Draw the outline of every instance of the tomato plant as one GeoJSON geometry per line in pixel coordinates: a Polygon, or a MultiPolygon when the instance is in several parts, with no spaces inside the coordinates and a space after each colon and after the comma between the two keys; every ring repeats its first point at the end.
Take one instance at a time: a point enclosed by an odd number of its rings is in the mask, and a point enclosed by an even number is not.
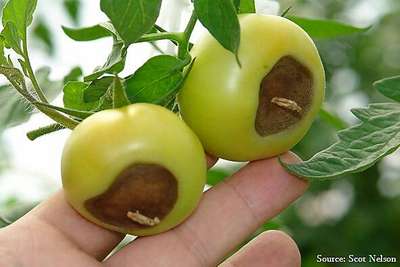
{"type": "MultiPolygon", "coordinates": [[[[324,95],[324,71],[317,51],[311,38],[328,38],[365,32],[369,28],[359,28],[329,20],[319,20],[288,16],[286,11],[281,16],[243,15],[256,12],[253,0],[194,0],[192,13],[184,29],[173,33],[156,24],[161,8],[162,0],[100,0],[100,9],[108,17],[108,21],[83,28],[62,27],[65,34],[77,41],[88,41],[111,37],[113,44],[109,54],[103,65],[86,74],[78,68],[72,69],[63,82],[63,106],[53,105],[51,96],[33,68],[28,47],[28,28],[31,24],[37,4],[37,0],[10,0],[4,5],[0,43],[0,73],[8,79],[9,85],[0,89],[16,93],[32,108],[51,118],[54,123],[29,132],[27,137],[32,140],[65,129],[74,130],[65,148],[63,163],[63,177],[64,187],[71,205],[87,218],[105,227],[118,231],[144,235],[165,231],[185,219],[195,207],[201,194],[205,174],[204,153],[196,137],[176,114],[180,114],[198,136],[208,152],[232,160],[255,160],[280,154],[288,150],[304,136],[318,112],[324,95]],[[134,72],[123,77],[127,56],[132,45],[145,42],[157,47],[156,41],[166,40],[176,47],[176,54],[166,54],[161,50],[160,54],[150,58],[134,72]],[[137,207],[115,192],[123,192],[119,178],[127,175],[131,180],[126,188],[143,206],[137,207]],[[197,43],[192,43],[191,36],[198,21],[209,33],[197,43]],[[176,182],[168,203],[162,200],[169,198],[163,186],[156,186],[160,172],[168,184],[176,182]],[[160,196],[159,201],[149,204],[143,195],[160,196]],[[115,196],[118,200],[115,211],[109,213],[108,208],[115,196]],[[155,188],[146,186],[147,181],[154,181],[155,188]],[[158,212],[165,205],[163,212],[158,212]]],[[[339,133],[337,142],[306,162],[295,164],[281,163],[291,173],[310,179],[326,179],[364,170],[399,147],[399,103],[384,104],[374,104],[367,108],[352,110],[362,123],[339,133]]],[[[399,77],[392,77],[378,82],[376,86],[381,93],[398,102],[399,77]]],[[[6,125],[13,125],[30,117],[26,114],[13,120],[7,117],[6,125]]],[[[336,118],[324,109],[320,116],[331,123],[336,118]]],[[[13,106],[18,98],[14,95],[3,102],[13,106]]],[[[68,4],[70,10],[74,8],[73,2],[68,4]]]]}

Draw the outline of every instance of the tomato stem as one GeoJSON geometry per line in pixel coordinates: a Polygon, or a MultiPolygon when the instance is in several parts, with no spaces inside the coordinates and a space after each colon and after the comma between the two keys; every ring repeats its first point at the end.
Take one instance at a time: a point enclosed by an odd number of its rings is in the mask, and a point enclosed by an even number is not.
{"type": "Polygon", "coordinates": [[[180,59],[184,59],[187,55],[189,53],[189,49],[190,43],[189,41],[197,21],[197,16],[194,10],[193,10],[192,14],[188,23],[183,33],[183,39],[179,46],[178,52],[178,56],[180,59]]]}
{"type": "Polygon", "coordinates": [[[63,125],[56,123],[50,125],[38,128],[38,129],[31,131],[27,133],[27,137],[32,141],[33,141],[42,136],[47,134],[55,132],[61,130],[65,129],[65,127],[63,125]]]}
{"type": "Polygon", "coordinates": [[[48,101],[46,97],[37,80],[32,67],[30,60],[27,42],[26,36],[22,42],[23,44],[23,55],[25,62],[25,63],[29,78],[31,81],[36,94],[42,102],[47,103],[48,103],[48,101]]]}

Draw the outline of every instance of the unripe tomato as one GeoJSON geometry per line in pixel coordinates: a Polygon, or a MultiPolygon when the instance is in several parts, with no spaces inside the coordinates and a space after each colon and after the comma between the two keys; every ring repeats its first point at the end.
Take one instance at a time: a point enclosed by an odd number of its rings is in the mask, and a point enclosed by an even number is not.
{"type": "Polygon", "coordinates": [[[287,151],[300,141],[308,130],[320,107],[324,97],[325,80],[324,69],[317,50],[311,38],[297,25],[282,17],[250,14],[240,16],[241,32],[241,42],[238,56],[242,66],[239,66],[233,54],[225,49],[209,34],[193,47],[191,54],[196,60],[179,97],[179,101],[182,117],[200,138],[207,152],[219,157],[231,160],[243,161],[254,160],[277,155],[287,151]]]}
{"type": "Polygon", "coordinates": [[[206,163],[205,156],[201,143],[188,126],[175,114],[160,106],[148,104],[135,104],[120,109],[101,111],[84,120],[72,133],[65,146],[62,158],[62,180],[66,196],[69,202],[82,216],[99,225],[115,231],[141,236],[159,233],[170,229],[183,221],[195,208],[202,194],[206,179],[206,163]]]}

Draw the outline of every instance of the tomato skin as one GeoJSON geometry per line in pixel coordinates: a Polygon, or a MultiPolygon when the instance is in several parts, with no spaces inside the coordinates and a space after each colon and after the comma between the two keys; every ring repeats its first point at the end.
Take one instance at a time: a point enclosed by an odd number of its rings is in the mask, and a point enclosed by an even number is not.
{"type": "Polygon", "coordinates": [[[103,227],[111,230],[140,236],[156,234],[168,230],[177,225],[190,215],[197,205],[202,194],[206,179],[206,161],[204,151],[200,142],[190,128],[175,114],[160,106],[148,104],[135,104],[120,109],[101,111],[84,120],[72,133],[65,145],[62,158],[62,182],[67,199],[74,209],[87,219],[103,227]],[[101,221],[88,211],[84,204],[86,200],[101,194],[108,189],[118,174],[127,167],[136,163],[156,164],[166,168],[178,179],[178,199],[170,213],[156,226],[138,229],[131,229],[117,226],[101,221]]]}
{"type": "Polygon", "coordinates": [[[310,37],[298,26],[292,22],[282,17],[249,14],[240,16],[241,31],[241,44],[239,50],[240,67],[237,63],[235,56],[224,48],[208,33],[193,47],[191,54],[196,60],[179,97],[181,116],[200,138],[207,152],[221,158],[237,161],[247,161],[270,157],[286,152],[302,139],[310,127],[324,99],[325,81],[324,69],[316,47],[310,37]],[[282,56],[290,56],[294,58],[307,68],[312,75],[313,83],[312,105],[302,119],[296,125],[278,133],[262,137],[256,132],[254,124],[259,102],[260,85],[263,79],[282,56]]]}

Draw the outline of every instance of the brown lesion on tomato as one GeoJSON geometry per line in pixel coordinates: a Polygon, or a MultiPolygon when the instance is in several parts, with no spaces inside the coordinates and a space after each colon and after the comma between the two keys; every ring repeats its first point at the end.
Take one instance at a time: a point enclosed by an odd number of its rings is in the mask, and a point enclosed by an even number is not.
{"type": "Polygon", "coordinates": [[[291,56],[284,56],[276,63],[268,74],[264,78],[260,85],[259,102],[255,124],[255,129],[260,136],[266,136],[278,133],[289,128],[299,122],[309,109],[311,105],[313,90],[313,82],[312,75],[308,68],[291,56]]]}
{"type": "Polygon", "coordinates": [[[142,228],[156,226],[171,211],[177,201],[178,193],[178,185],[176,177],[167,169],[162,166],[154,164],[134,164],[120,173],[110,187],[103,193],[86,201],[85,206],[90,213],[98,219],[105,223],[120,227],[133,228],[142,228]]]}

